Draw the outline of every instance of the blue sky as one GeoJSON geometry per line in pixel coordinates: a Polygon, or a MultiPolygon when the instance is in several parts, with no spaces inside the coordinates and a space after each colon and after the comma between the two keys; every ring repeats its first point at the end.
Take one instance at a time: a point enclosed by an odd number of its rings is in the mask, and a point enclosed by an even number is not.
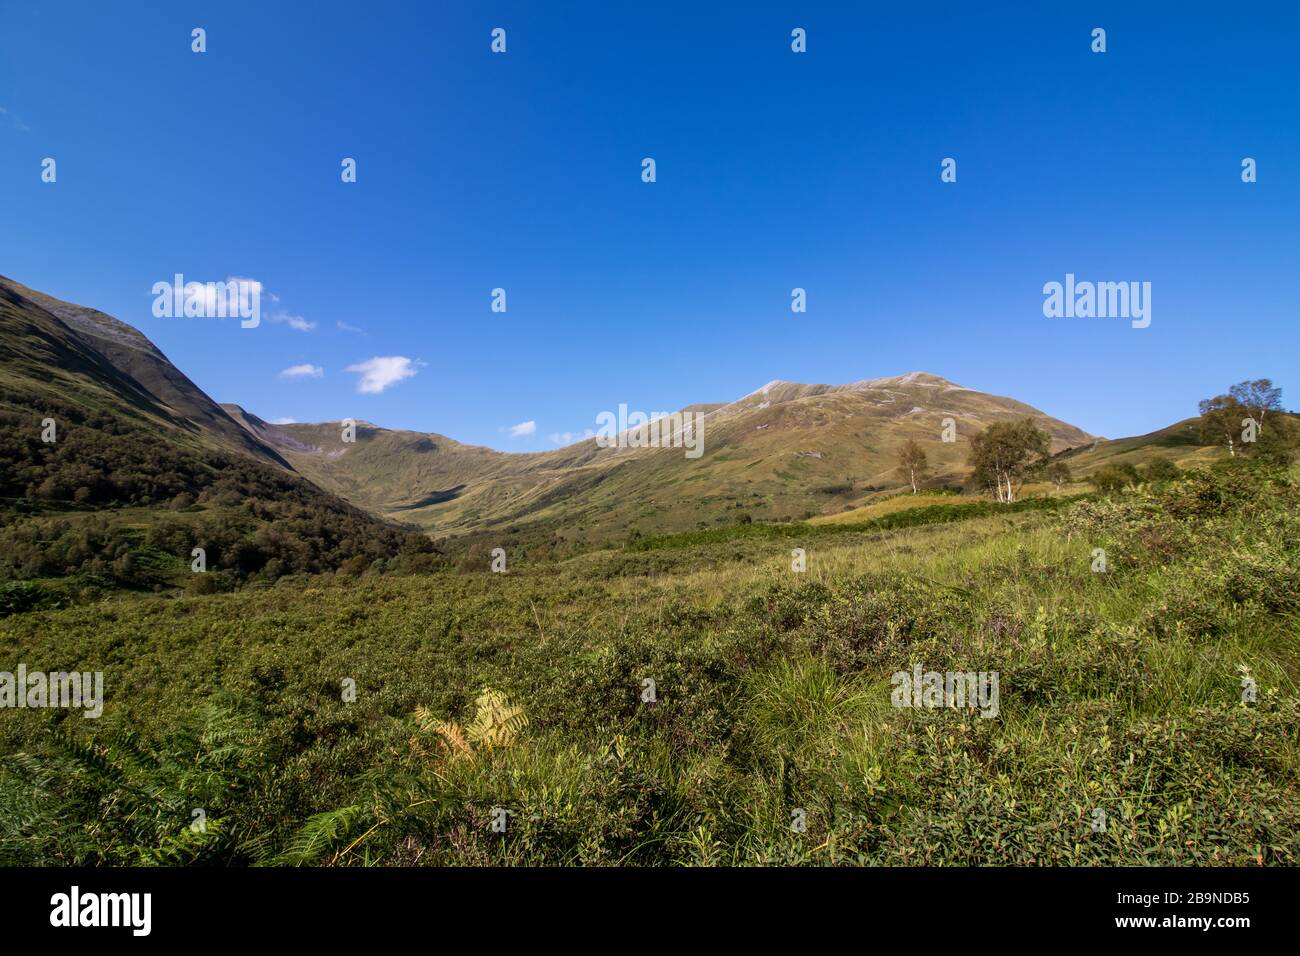
{"type": "Polygon", "coordinates": [[[9,0],[0,14],[0,272],[48,293],[102,309],[140,328],[207,393],[271,419],[321,420],[354,417],[516,451],[554,448],[554,433],[579,433],[621,402],[649,412],[736,398],[772,379],[836,383],[925,369],[976,389],[1014,396],[1092,432],[1113,437],[1153,430],[1194,413],[1196,401],[1246,377],[1271,376],[1300,407],[1300,14],[1294,4],[1098,3],[908,5],[756,3],[313,3],[305,13],[262,2],[52,3],[9,0]],[[154,318],[150,287],[180,271],[191,281],[251,276],[264,284],[263,312],[298,318],[243,330],[232,320],[154,318]],[[1096,281],[1151,281],[1152,325],[1134,330],[1125,319],[1044,318],[1042,285],[1069,274],[1096,281]],[[366,395],[350,368],[376,357],[405,357],[415,374],[366,395]],[[1258,183],[1241,183],[1242,157],[1258,160],[1258,183]],[[790,312],[791,288],[807,289],[808,312],[790,312]],[[191,28],[206,28],[208,52],[191,53],[191,28]],[[790,51],[792,28],[807,29],[808,53],[790,51]],[[1107,29],[1107,53],[1090,52],[1092,28],[1107,29]],[[40,182],[42,158],[57,159],[57,183],[40,182]],[[357,183],[340,182],[342,158],[357,159],[357,183]],[[940,182],[942,158],[957,159],[957,183],[940,182]],[[489,311],[494,287],[507,289],[508,312],[489,311]],[[641,182],[642,157],[657,160],[657,183],[641,182]],[[506,29],[507,53],[490,52],[492,28],[506,29]],[[282,377],[298,364],[322,368],[320,377],[282,377]],[[512,438],[510,427],[526,421],[535,432],[512,438]]]}

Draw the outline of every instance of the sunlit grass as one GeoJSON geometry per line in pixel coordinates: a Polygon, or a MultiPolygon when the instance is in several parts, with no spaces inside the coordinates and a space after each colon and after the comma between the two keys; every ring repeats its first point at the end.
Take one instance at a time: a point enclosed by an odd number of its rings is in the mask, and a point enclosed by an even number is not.
{"type": "Polygon", "coordinates": [[[575,864],[1300,863],[1297,600],[1300,518],[1294,487],[1253,490],[1236,474],[1083,505],[1076,513],[1014,512],[935,524],[825,534],[724,537],[688,547],[593,552],[558,563],[516,563],[509,572],[285,579],[272,588],[198,598],[134,598],[0,618],[0,654],[45,669],[104,669],[108,701],[101,721],[64,720],[64,729],[103,748],[96,763],[54,745],[47,713],[8,711],[0,729],[9,759],[0,763],[0,853],[5,861],[309,862],[323,864],[575,864]],[[219,837],[179,847],[159,841],[188,822],[177,812],[197,800],[194,780],[165,768],[209,761],[212,736],[178,734],[199,710],[221,694],[240,702],[237,763],[216,762],[206,799],[219,837]],[[999,673],[999,714],[892,706],[891,673],[924,668],[999,673]],[[413,713],[467,727],[485,687],[524,710],[528,725],[505,745],[458,760],[424,741],[413,713]],[[496,808],[510,813],[504,834],[491,830],[496,808]],[[341,700],[342,678],[356,681],[356,702],[341,700]],[[1256,682],[1257,700],[1243,703],[1243,675],[1256,682]],[[805,549],[806,571],[792,570],[791,548],[805,549]],[[1094,547],[1107,550],[1107,571],[1094,571],[1094,547]],[[1098,809],[1109,822],[1104,833],[1091,828],[1098,809]],[[133,806],[129,821],[106,807],[133,806]]]}

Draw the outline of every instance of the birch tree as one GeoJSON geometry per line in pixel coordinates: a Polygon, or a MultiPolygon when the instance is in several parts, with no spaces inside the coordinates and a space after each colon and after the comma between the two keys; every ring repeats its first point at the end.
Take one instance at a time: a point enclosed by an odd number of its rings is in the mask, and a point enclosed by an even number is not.
{"type": "Polygon", "coordinates": [[[1226,444],[1232,457],[1236,456],[1236,440],[1242,428],[1242,420],[1249,415],[1249,410],[1231,395],[1221,395],[1199,402],[1201,440],[1209,444],[1226,444]]]}
{"type": "Polygon", "coordinates": [[[1282,388],[1273,386],[1270,379],[1259,379],[1257,380],[1240,382],[1230,387],[1229,396],[1245,409],[1256,422],[1258,428],[1262,433],[1265,414],[1270,411],[1281,411],[1281,400],[1282,388]]]}
{"type": "Polygon", "coordinates": [[[1031,418],[1016,422],[1003,422],[995,423],[973,438],[968,463],[972,469],[972,479],[979,485],[989,489],[997,501],[1006,504],[1014,502],[1028,472],[1041,464],[1048,454],[1050,436],[1035,425],[1031,418]]]}
{"type": "Polygon", "coordinates": [[[1072,478],[1072,474],[1068,464],[1062,461],[1048,463],[1043,470],[1043,477],[1054,484],[1059,492],[1064,484],[1070,482],[1072,478]]]}
{"type": "Polygon", "coordinates": [[[898,473],[908,481],[914,495],[918,490],[918,483],[924,480],[929,474],[928,460],[925,451],[916,441],[909,439],[901,448],[899,455],[898,473]]]}

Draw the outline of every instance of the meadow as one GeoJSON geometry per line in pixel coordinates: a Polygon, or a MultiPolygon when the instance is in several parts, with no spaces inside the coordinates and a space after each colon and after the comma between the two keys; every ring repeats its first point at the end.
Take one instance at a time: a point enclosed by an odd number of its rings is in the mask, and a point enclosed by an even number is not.
{"type": "Polygon", "coordinates": [[[932,865],[939,864],[1264,865],[1300,863],[1300,642],[1300,492],[1297,469],[1239,460],[1113,494],[1027,500],[1013,507],[957,500],[883,509],[873,520],[823,524],[754,522],[648,538],[555,561],[510,556],[505,574],[463,565],[418,573],[289,575],[227,594],[111,594],[83,604],[0,616],[0,659],[47,670],[103,670],[107,702],[98,721],[71,711],[4,711],[0,722],[0,864],[445,865],[932,865]],[[890,676],[920,664],[927,670],[999,672],[1000,713],[893,707],[890,676]],[[805,550],[806,571],[792,570],[793,548],[805,550]]]}

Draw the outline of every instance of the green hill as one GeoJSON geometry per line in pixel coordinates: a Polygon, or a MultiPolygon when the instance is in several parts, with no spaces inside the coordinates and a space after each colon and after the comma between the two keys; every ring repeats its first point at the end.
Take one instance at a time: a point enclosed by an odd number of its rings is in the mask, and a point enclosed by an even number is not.
{"type": "MultiPolygon", "coordinates": [[[[74,524],[108,508],[134,507],[127,534],[143,539],[152,523],[194,522],[176,515],[191,507],[228,513],[243,507],[238,528],[218,536],[229,554],[236,538],[262,535],[263,544],[236,562],[239,575],[336,566],[345,557],[392,559],[394,529],[378,521],[371,526],[382,546],[364,546],[360,511],[452,542],[451,549],[475,562],[486,549],[505,544],[543,554],[566,554],[639,536],[664,535],[755,522],[871,520],[887,504],[903,485],[895,470],[900,446],[912,439],[925,449],[933,472],[923,489],[931,494],[957,491],[965,482],[970,439],[992,423],[1029,417],[1050,435],[1051,450],[1071,466],[1076,482],[1106,464],[1169,458],[1185,467],[1221,458],[1221,449],[1200,446],[1193,419],[1142,437],[1103,440],[1011,398],[982,393],[923,372],[835,385],[773,381],[734,401],[687,406],[703,420],[703,454],[692,459],[680,448],[601,447],[593,438],[544,453],[507,453],[465,444],[439,434],[392,430],[361,420],[347,443],[340,423],[272,425],[237,405],[217,406],[136,329],[102,313],[0,279],[0,328],[7,346],[0,364],[0,411],[5,455],[13,460],[0,485],[12,509],[59,510],[74,524]],[[323,509],[357,531],[324,546],[319,526],[311,536],[328,557],[309,561],[300,548],[286,562],[261,518],[248,517],[248,502],[276,499],[323,509]],[[40,423],[48,417],[58,422],[60,441],[50,446],[39,441],[40,423]]],[[[194,531],[166,535],[170,547],[194,531]]]]}
{"type": "MultiPolygon", "coordinates": [[[[0,526],[0,580],[61,580],[73,587],[222,588],[253,578],[274,579],[287,573],[329,571],[351,561],[362,567],[428,547],[422,535],[408,544],[408,534],[325,492],[297,474],[275,450],[257,441],[179,371],[138,331],[99,312],[63,303],[0,279],[0,526]],[[191,572],[192,549],[203,548],[210,573],[191,572]]],[[[0,612],[51,597],[27,586],[0,600],[0,612]]],[[[68,589],[59,587],[50,599],[65,600],[68,589]]]]}
{"type": "Polygon", "coordinates": [[[31,413],[40,412],[43,401],[67,402],[88,411],[103,411],[165,433],[169,440],[191,447],[236,452],[286,467],[287,463],[271,448],[255,440],[178,369],[139,330],[97,310],[66,303],[0,276],[0,332],[6,345],[0,370],[0,385],[8,394],[9,407],[31,413]]]}
{"type": "Polygon", "coordinates": [[[1149,464],[1154,458],[1165,458],[1184,469],[1206,465],[1227,456],[1226,448],[1204,445],[1200,439],[1198,418],[1189,418],[1162,429],[1144,435],[1112,440],[1101,439],[1089,444],[1072,449],[1058,456],[1079,476],[1086,475],[1105,465],[1130,464],[1137,467],[1149,464]]]}
{"type": "Polygon", "coordinates": [[[276,449],[295,469],[329,490],[373,512],[413,523],[438,535],[488,534],[510,528],[528,528],[543,537],[594,544],[618,540],[631,532],[660,533],[734,522],[741,513],[755,520],[795,520],[833,514],[861,504],[878,491],[900,486],[894,471],[900,445],[911,438],[925,445],[935,472],[931,487],[962,483],[970,438],[992,422],[1029,417],[1050,433],[1055,451],[1093,442],[1093,436],[1015,400],[981,393],[922,372],[837,386],[773,382],[731,403],[689,406],[704,413],[704,454],[689,460],[680,448],[600,448],[594,438],[546,453],[512,454],[461,444],[442,435],[387,430],[370,424],[359,425],[355,444],[344,444],[339,423],[271,426],[234,405],[225,409],[260,441],[276,449]],[[941,441],[947,418],[955,425],[955,442],[941,441]]]}

